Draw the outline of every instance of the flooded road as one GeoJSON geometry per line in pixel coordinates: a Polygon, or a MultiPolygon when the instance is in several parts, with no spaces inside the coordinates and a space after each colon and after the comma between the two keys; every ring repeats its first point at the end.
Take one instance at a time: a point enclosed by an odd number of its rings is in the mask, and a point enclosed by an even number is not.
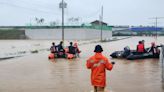
{"type": "MultiPolygon", "coordinates": [[[[161,72],[161,68],[160,63],[158,59],[152,59],[136,60],[132,61],[123,59],[112,59],[109,55],[114,51],[119,50],[123,50],[123,47],[128,46],[132,49],[136,49],[136,45],[137,45],[139,40],[145,40],[145,47],[149,47],[151,42],[156,40],[151,37],[134,37],[132,38],[122,40],[104,43],[96,43],[84,45],[81,45],[80,48],[82,52],[79,58],[71,60],[62,59],[48,60],[47,56],[48,56],[49,52],[47,51],[41,52],[37,54],[30,54],[26,56],[2,61],[0,63],[0,92],[89,92],[93,89],[90,83],[90,70],[87,70],[85,64],[88,57],[94,54],[93,51],[96,44],[101,44],[104,50],[103,54],[108,57],[112,61],[116,62],[112,72],[107,72],[107,89],[112,90],[112,92],[164,92],[164,88],[162,86],[161,72]]],[[[158,44],[164,44],[164,37],[159,37],[157,41],[158,44]]],[[[44,42],[44,46],[49,46],[49,42],[44,42]]]]}

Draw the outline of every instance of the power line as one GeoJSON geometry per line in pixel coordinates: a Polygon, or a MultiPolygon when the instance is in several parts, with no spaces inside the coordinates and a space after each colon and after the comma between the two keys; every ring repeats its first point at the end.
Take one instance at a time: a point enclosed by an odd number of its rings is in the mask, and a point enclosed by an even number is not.
{"type": "Polygon", "coordinates": [[[158,20],[160,19],[164,19],[164,17],[153,17],[148,19],[154,19],[155,21],[156,33],[156,41],[157,39],[158,33],[157,32],[158,20]]]}
{"type": "Polygon", "coordinates": [[[164,17],[150,17],[152,18],[148,18],[151,19],[163,19],[164,17]]]}
{"type": "MultiPolygon", "coordinates": [[[[47,14],[50,15],[48,14],[52,15],[56,14],[54,15],[62,15],[60,13],[56,13],[49,11],[47,11],[35,8],[31,8],[31,5],[35,6],[36,8],[36,6],[43,7],[42,5],[34,3],[30,3],[22,0],[16,0],[18,3],[23,2],[21,3],[27,5],[27,3],[30,4],[30,9],[29,7],[25,7],[14,3],[4,2],[0,1],[1,4],[6,5],[11,7],[15,7],[21,9],[19,8],[24,9],[36,12],[47,14]]],[[[86,19],[93,18],[91,17],[97,16],[98,17],[101,10],[101,8],[98,9],[98,10],[92,13],[86,15],[80,16],[79,17],[86,19]]],[[[46,10],[48,9],[47,7],[46,10]]]]}
{"type": "MultiPolygon", "coordinates": [[[[39,6],[39,8],[43,8],[42,7],[49,10],[52,9],[50,7],[46,7],[40,4],[39,3],[41,2],[37,3],[31,3],[30,1],[30,3],[23,0],[15,0],[20,3],[26,4],[29,3],[27,4],[32,5],[36,7],[37,6],[39,6]]],[[[46,5],[48,4],[43,4],[46,5]]],[[[53,6],[54,8],[54,5],[53,6]]]]}
{"type": "Polygon", "coordinates": [[[0,2],[2,4],[7,5],[11,7],[14,7],[28,10],[42,13],[46,14],[50,14],[53,15],[51,14],[55,15],[53,14],[59,15],[57,14],[52,12],[46,11],[41,10],[32,8],[25,7],[14,4],[9,3],[5,2],[0,2]]]}
{"type": "MultiPolygon", "coordinates": [[[[54,14],[57,15],[61,15],[58,13],[56,13],[48,11],[38,9],[34,8],[25,7],[18,5],[6,2],[0,2],[2,4],[9,5],[7,6],[14,7],[24,9],[33,11],[42,13],[54,15],[54,14]]],[[[86,19],[90,18],[94,16],[98,16],[100,11],[102,10],[100,9],[97,10],[97,11],[87,15],[81,16],[82,18],[86,19]]],[[[18,0],[24,3],[28,3],[27,2],[20,0],[18,0]]],[[[35,4],[38,6],[42,7],[43,6],[39,5],[35,4]]],[[[33,5],[35,5],[34,3],[33,5]]]]}
{"type": "Polygon", "coordinates": [[[83,18],[90,18],[94,16],[98,16],[100,13],[101,9],[96,10],[98,11],[92,13],[88,15],[83,16],[83,18]]]}

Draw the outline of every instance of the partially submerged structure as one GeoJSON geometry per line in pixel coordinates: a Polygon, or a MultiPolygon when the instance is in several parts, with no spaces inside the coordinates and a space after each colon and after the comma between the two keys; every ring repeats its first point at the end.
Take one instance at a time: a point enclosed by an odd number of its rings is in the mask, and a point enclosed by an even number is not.
{"type": "MultiPolygon", "coordinates": [[[[4,30],[10,29],[11,31],[14,30],[23,30],[22,34],[18,34],[21,35],[25,35],[26,38],[31,39],[52,39],[61,40],[62,38],[62,31],[61,26],[11,26],[7,27],[1,27],[3,31],[4,30]]],[[[96,39],[100,39],[100,27],[98,26],[64,26],[64,39],[69,40],[87,40],[96,39]]],[[[103,31],[103,34],[102,35],[103,39],[110,38],[112,37],[112,32],[111,27],[105,26],[107,27],[102,27],[103,31]]],[[[6,31],[6,35],[7,34],[11,32],[6,31]]],[[[12,36],[14,34],[10,34],[8,37],[12,36]]],[[[14,32],[16,33],[19,31],[14,32]]],[[[8,39],[6,38],[5,38],[4,39],[8,39]]],[[[2,39],[4,38],[0,38],[2,39]]]]}

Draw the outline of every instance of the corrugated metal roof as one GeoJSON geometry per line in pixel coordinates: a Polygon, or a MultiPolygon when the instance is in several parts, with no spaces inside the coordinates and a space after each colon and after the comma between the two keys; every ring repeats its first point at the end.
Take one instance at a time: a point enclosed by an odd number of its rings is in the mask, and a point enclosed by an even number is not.
{"type": "Polygon", "coordinates": [[[164,29],[160,27],[155,28],[157,27],[133,27],[129,29],[132,31],[162,31],[164,29]]]}

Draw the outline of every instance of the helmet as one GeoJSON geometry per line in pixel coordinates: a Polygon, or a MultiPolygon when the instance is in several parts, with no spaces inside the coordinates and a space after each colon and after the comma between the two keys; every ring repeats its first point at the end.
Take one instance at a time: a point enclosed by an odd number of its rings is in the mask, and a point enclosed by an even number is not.
{"type": "Polygon", "coordinates": [[[155,42],[152,42],[151,45],[154,46],[155,46],[155,42]]]}
{"type": "Polygon", "coordinates": [[[96,45],[95,48],[94,52],[99,52],[99,53],[103,51],[102,47],[100,46],[102,45],[96,45]]]}

